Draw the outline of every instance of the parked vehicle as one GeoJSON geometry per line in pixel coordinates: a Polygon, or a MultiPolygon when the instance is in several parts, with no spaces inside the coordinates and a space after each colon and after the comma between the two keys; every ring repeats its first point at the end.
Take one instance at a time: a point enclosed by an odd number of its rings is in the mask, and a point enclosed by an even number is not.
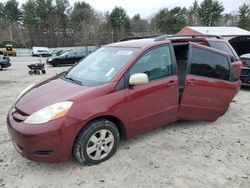
{"type": "Polygon", "coordinates": [[[69,50],[61,49],[57,49],[59,50],[53,50],[52,49],[51,54],[53,57],[58,56],[59,56],[63,53],[69,50]]]}
{"type": "Polygon", "coordinates": [[[156,38],[132,40],[110,44],[99,49],[88,56],[71,69],[45,81],[30,86],[23,91],[17,101],[11,108],[8,114],[7,121],[9,132],[16,150],[28,159],[43,162],[56,162],[68,160],[73,157],[81,163],[85,162],[89,165],[98,164],[110,158],[116,152],[120,139],[127,139],[140,133],[181,119],[203,121],[215,121],[226,112],[232,100],[239,91],[241,82],[237,71],[242,67],[240,61],[231,63],[232,58],[226,53],[219,50],[190,41],[201,40],[205,37],[179,37],[163,36],[156,38]]]}
{"type": "Polygon", "coordinates": [[[32,56],[35,57],[48,57],[52,56],[52,55],[47,47],[33,47],[32,50],[32,56]]]}
{"type": "Polygon", "coordinates": [[[46,63],[49,65],[51,65],[55,67],[56,66],[66,65],[70,64],[74,64],[86,56],[86,54],[81,50],[68,50],[62,53],[58,56],[50,57],[52,58],[47,59],[46,63]]]}
{"type": "Polygon", "coordinates": [[[243,63],[243,67],[241,73],[240,78],[242,82],[242,85],[245,86],[250,86],[250,53],[246,54],[245,54],[240,57],[243,63]]]}
{"type": "Polygon", "coordinates": [[[5,55],[0,55],[0,72],[3,68],[7,68],[11,66],[10,60],[9,57],[3,56],[5,55]]]}
{"type": "Polygon", "coordinates": [[[37,63],[33,64],[27,65],[29,69],[30,69],[28,73],[31,75],[35,74],[36,75],[40,75],[42,72],[42,74],[46,74],[45,65],[45,63],[37,63]]]}
{"type": "Polygon", "coordinates": [[[12,44],[6,44],[4,49],[3,50],[3,55],[6,56],[16,56],[16,50],[13,46],[12,44]]]}

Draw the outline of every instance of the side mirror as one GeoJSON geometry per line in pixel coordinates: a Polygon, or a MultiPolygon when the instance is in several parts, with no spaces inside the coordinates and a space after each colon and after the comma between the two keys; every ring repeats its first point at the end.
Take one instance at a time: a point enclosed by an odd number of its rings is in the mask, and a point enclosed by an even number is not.
{"type": "Polygon", "coordinates": [[[131,75],[129,79],[129,85],[134,86],[144,85],[148,83],[149,83],[149,79],[147,75],[148,74],[142,73],[136,73],[132,75],[131,75]]]}

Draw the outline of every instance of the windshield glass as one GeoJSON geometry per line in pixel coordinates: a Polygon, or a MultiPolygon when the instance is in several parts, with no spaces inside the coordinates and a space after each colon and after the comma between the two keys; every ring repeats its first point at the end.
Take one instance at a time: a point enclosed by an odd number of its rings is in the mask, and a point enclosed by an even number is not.
{"type": "Polygon", "coordinates": [[[59,56],[66,56],[68,53],[68,51],[65,51],[61,53],[60,52],[59,56]]]}
{"type": "Polygon", "coordinates": [[[103,47],[88,56],[84,59],[67,73],[66,78],[71,78],[75,80],[79,81],[84,85],[90,86],[94,86],[103,84],[107,83],[112,80],[117,73],[121,70],[124,65],[128,63],[137,52],[138,52],[139,48],[130,48],[110,47],[103,47]]]}
{"type": "Polygon", "coordinates": [[[250,68],[250,53],[246,54],[245,54],[240,57],[242,61],[244,67],[246,67],[250,68]]]}

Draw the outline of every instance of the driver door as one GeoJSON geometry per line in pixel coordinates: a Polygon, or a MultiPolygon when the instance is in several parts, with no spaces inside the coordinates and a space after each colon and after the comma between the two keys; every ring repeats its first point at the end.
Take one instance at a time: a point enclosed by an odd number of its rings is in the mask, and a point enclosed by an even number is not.
{"type": "Polygon", "coordinates": [[[179,92],[178,82],[178,78],[174,70],[173,61],[171,57],[171,53],[170,46],[161,46],[149,50],[142,55],[134,64],[130,70],[129,73],[130,76],[135,73],[146,73],[149,78],[149,83],[144,85],[136,86],[130,86],[126,90],[127,111],[128,117],[130,124],[133,128],[133,133],[136,134],[144,131],[176,120],[178,105],[179,92]]]}

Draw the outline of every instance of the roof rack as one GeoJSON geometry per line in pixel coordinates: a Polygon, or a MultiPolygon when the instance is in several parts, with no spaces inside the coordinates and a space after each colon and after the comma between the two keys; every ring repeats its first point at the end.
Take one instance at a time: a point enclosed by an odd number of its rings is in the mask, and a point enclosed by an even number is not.
{"type": "Polygon", "coordinates": [[[155,35],[150,35],[138,37],[126,37],[119,40],[119,42],[127,41],[131,40],[142,39],[147,39],[152,38],[152,39],[154,38],[158,38],[164,35],[161,34],[157,34],[155,35]]]}
{"type": "Polygon", "coordinates": [[[189,35],[175,34],[177,35],[162,35],[156,38],[154,41],[160,41],[165,40],[169,38],[173,38],[184,37],[190,37],[194,38],[201,37],[214,37],[218,39],[222,39],[224,38],[218,35],[205,35],[201,34],[189,35]]]}

